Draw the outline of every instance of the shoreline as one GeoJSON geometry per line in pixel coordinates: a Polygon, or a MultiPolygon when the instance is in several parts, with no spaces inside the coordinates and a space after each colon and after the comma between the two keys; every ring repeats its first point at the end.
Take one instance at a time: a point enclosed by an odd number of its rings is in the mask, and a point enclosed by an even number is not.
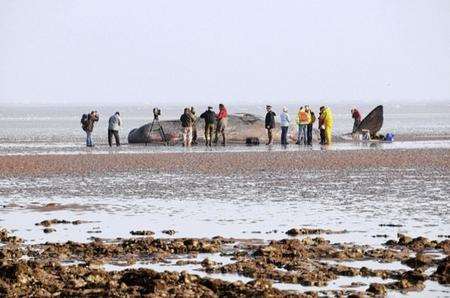
{"type": "Polygon", "coordinates": [[[214,175],[227,175],[237,173],[291,172],[296,173],[306,170],[331,170],[367,168],[397,168],[401,169],[410,168],[435,168],[449,171],[450,165],[450,149],[443,148],[441,149],[410,149],[366,150],[362,149],[342,150],[266,151],[254,151],[232,152],[221,151],[201,152],[155,152],[151,154],[141,153],[129,154],[125,153],[71,154],[25,155],[6,155],[0,156],[0,177],[40,176],[47,175],[86,175],[98,173],[113,172],[140,171],[146,170],[158,172],[200,173],[214,175]]]}

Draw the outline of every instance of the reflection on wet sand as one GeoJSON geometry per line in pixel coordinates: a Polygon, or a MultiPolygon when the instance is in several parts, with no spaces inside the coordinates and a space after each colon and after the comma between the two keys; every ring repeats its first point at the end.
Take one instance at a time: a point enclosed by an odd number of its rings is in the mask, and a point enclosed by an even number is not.
{"type": "MultiPolygon", "coordinates": [[[[284,290],[317,291],[324,295],[348,294],[358,292],[377,293],[412,290],[445,295],[445,271],[450,226],[448,211],[449,151],[442,149],[374,150],[368,155],[365,150],[331,151],[305,150],[300,151],[183,153],[51,156],[0,157],[5,161],[0,182],[0,224],[24,242],[6,235],[0,247],[11,268],[20,268],[26,277],[29,258],[39,261],[34,269],[71,280],[70,284],[84,290],[95,288],[102,294],[100,284],[120,282],[136,290],[148,291],[135,283],[137,276],[166,283],[173,278],[184,281],[176,286],[186,287],[186,281],[190,282],[190,290],[197,294],[205,293],[206,278],[220,278],[224,281],[207,290],[217,294],[218,289],[227,288],[231,296],[241,292],[251,296],[263,290],[274,295],[288,295],[284,290]],[[49,273],[43,264],[50,260],[63,263],[66,270],[56,264],[55,271],[49,273]],[[146,252],[137,256],[124,247],[146,252]],[[92,161],[92,171],[80,171],[92,161]],[[189,273],[157,273],[166,270],[173,272],[185,270],[189,273]],[[24,257],[11,263],[11,256],[24,257]],[[131,233],[145,236],[129,239],[131,233]],[[246,283],[230,286],[239,280],[246,283]],[[192,274],[203,276],[197,280],[192,274]]],[[[162,294],[173,286],[159,288],[162,294]]],[[[129,290],[112,288],[122,294],[129,290]]]]}

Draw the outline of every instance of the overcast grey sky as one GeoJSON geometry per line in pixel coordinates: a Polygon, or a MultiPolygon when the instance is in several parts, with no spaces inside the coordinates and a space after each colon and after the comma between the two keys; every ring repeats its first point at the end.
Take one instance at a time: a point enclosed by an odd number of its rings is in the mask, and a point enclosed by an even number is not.
{"type": "Polygon", "coordinates": [[[299,99],[312,101],[364,99],[375,103],[381,100],[450,100],[450,0],[436,0],[346,0],[274,1],[252,0],[131,1],[89,0],[83,1],[67,0],[41,1],[0,0],[0,102],[26,101],[37,102],[102,103],[164,101],[172,103],[191,101],[218,100],[226,102],[250,102],[260,100],[275,102],[291,102],[299,99]]]}

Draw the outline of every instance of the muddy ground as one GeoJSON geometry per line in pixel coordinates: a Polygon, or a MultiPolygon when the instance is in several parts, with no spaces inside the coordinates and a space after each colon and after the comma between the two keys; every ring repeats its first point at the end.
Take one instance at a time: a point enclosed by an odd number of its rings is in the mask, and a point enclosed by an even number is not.
{"type": "Polygon", "coordinates": [[[325,149],[320,151],[298,151],[248,152],[206,152],[201,154],[189,152],[183,153],[131,154],[106,154],[46,155],[0,156],[0,177],[23,176],[40,176],[74,174],[84,175],[96,173],[117,172],[136,170],[148,170],[166,172],[182,172],[225,175],[233,173],[248,173],[269,172],[297,173],[299,169],[333,169],[384,168],[410,168],[433,167],[448,170],[450,166],[450,149],[413,149],[405,150],[401,149],[383,150],[353,150],[329,151],[325,149]]]}
{"type": "MultiPolygon", "coordinates": [[[[424,237],[411,238],[406,235],[398,235],[397,239],[388,239],[381,248],[351,244],[332,243],[321,236],[329,234],[346,232],[317,229],[297,228],[289,230],[289,235],[309,235],[303,238],[288,237],[282,240],[266,242],[215,237],[211,239],[178,238],[166,239],[154,239],[149,231],[146,236],[127,239],[95,239],[88,243],[67,242],[63,243],[24,244],[22,240],[5,230],[0,230],[0,295],[8,297],[25,296],[85,296],[92,297],[103,296],[120,297],[145,295],[151,297],[172,296],[195,297],[245,297],[249,296],[274,297],[292,297],[345,296],[361,297],[370,296],[383,296],[393,291],[408,292],[421,292],[425,287],[425,283],[431,280],[447,286],[450,282],[450,240],[432,241],[424,237]],[[204,277],[185,272],[159,272],[149,269],[141,268],[110,271],[105,270],[104,264],[134,264],[138,262],[163,263],[183,255],[213,254],[217,253],[231,258],[232,262],[225,265],[207,258],[198,262],[202,271],[209,273],[232,274],[252,278],[249,282],[236,281],[232,282],[204,277]],[[300,292],[276,289],[274,283],[300,284],[306,287],[323,287],[340,276],[353,277],[380,277],[387,282],[367,284],[365,292],[351,289],[362,285],[355,283],[344,286],[339,290],[309,291],[300,292]],[[384,263],[400,262],[409,268],[397,270],[373,269],[365,267],[352,267],[340,264],[334,261],[356,261],[371,260],[384,263]]],[[[62,222],[50,221],[43,224],[51,226],[62,222]]],[[[186,262],[179,260],[180,266],[186,262]]]]}

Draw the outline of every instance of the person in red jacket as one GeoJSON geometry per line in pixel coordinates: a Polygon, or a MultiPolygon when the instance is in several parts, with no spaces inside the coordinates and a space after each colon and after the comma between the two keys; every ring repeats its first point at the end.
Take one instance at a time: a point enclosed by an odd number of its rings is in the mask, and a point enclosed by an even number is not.
{"type": "Polygon", "coordinates": [[[355,133],[357,129],[361,122],[361,115],[359,111],[355,108],[351,109],[352,118],[354,119],[354,123],[352,132],[355,133]]]}
{"type": "Polygon", "coordinates": [[[215,136],[214,143],[217,144],[218,142],[218,138],[219,132],[222,136],[222,145],[225,146],[226,142],[225,130],[226,130],[228,115],[227,110],[223,104],[219,104],[219,112],[217,116],[217,122],[215,136]]]}

